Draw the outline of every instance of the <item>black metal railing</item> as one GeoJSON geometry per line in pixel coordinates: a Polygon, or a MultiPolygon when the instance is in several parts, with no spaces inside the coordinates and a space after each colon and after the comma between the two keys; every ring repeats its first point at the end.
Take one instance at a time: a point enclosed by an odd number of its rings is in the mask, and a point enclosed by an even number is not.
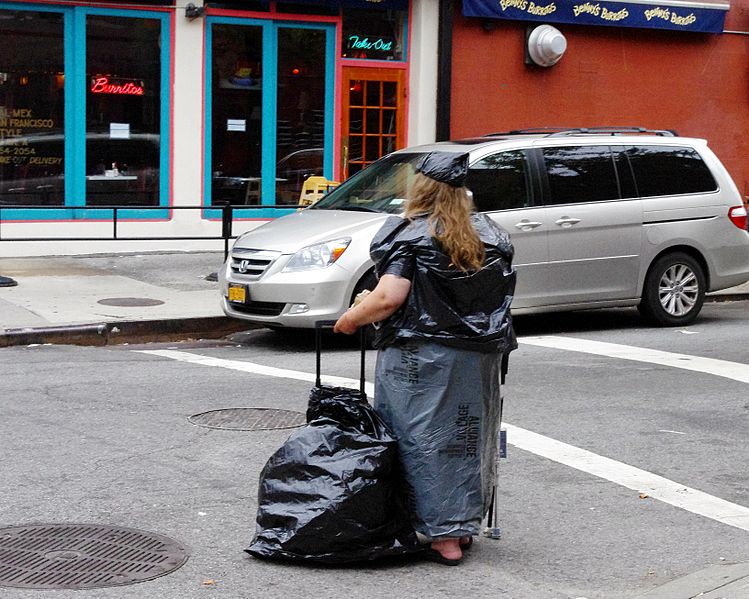
{"type": "MultiPolygon", "coordinates": [[[[58,206],[0,205],[0,241],[136,241],[187,240],[224,240],[224,260],[228,257],[230,240],[237,237],[233,232],[233,225],[236,211],[275,209],[294,210],[302,207],[298,205],[247,205],[235,206],[231,204],[208,206],[74,206],[58,206]],[[104,236],[24,237],[3,237],[3,213],[10,210],[84,210],[88,212],[109,213],[106,218],[112,222],[111,235],[104,236]],[[174,210],[200,210],[204,211],[221,210],[221,230],[219,235],[184,236],[176,235],[131,236],[123,236],[118,233],[118,224],[122,221],[121,211],[171,211],[174,210]]],[[[93,220],[102,221],[101,216],[97,215],[80,221],[93,220]]],[[[128,214],[127,221],[132,218],[128,214]]],[[[31,220],[25,222],[35,222],[31,220]]]]}

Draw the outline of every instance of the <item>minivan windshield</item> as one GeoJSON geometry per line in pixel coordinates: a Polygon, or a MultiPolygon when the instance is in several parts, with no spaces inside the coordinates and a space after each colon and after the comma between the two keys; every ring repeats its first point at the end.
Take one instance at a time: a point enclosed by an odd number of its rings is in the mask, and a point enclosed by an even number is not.
{"type": "Polygon", "coordinates": [[[408,190],[415,173],[414,167],[425,153],[398,153],[389,155],[375,162],[333,190],[313,205],[309,209],[338,210],[345,210],[399,214],[405,206],[408,190]]]}

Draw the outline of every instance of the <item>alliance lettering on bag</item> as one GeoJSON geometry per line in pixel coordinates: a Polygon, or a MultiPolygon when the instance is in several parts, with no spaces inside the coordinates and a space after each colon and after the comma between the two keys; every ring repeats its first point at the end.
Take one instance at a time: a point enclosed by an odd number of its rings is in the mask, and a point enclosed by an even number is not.
{"type": "Polygon", "coordinates": [[[418,350],[417,346],[403,346],[400,355],[400,362],[401,366],[393,367],[392,372],[394,380],[400,383],[414,385],[418,385],[420,380],[419,373],[419,366],[417,358],[418,350]]]}
{"type": "Polygon", "coordinates": [[[458,416],[456,421],[457,431],[456,440],[460,442],[463,450],[462,453],[464,457],[478,457],[479,435],[479,417],[470,414],[470,404],[460,404],[458,407],[458,416]]]}

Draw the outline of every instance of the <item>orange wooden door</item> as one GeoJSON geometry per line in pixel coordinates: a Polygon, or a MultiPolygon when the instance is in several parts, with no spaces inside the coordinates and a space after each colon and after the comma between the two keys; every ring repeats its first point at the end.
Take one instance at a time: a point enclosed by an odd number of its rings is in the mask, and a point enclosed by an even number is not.
{"type": "Polygon", "coordinates": [[[404,146],[405,138],[405,69],[384,69],[353,67],[344,67],[343,72],[341,146],[341,175],[344,180],[381,157],[404,146]]]}

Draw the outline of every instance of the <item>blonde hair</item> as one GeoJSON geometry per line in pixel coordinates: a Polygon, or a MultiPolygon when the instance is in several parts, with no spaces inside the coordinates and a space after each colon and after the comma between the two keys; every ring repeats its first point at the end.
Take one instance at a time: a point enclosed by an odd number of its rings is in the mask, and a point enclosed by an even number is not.
{"type": "Polygon", "coordinates": [[[463,272],[481,269],[485,256],[485,248],[470,219],[473,208],[472,201],[463,187],[456,187],[430,178],[418,172],[413,181],[409,198],[403,216],[409,220],[418,215],[428,214],[428,220],[431,233],[450,257],[452,264],[463,272]]]}

